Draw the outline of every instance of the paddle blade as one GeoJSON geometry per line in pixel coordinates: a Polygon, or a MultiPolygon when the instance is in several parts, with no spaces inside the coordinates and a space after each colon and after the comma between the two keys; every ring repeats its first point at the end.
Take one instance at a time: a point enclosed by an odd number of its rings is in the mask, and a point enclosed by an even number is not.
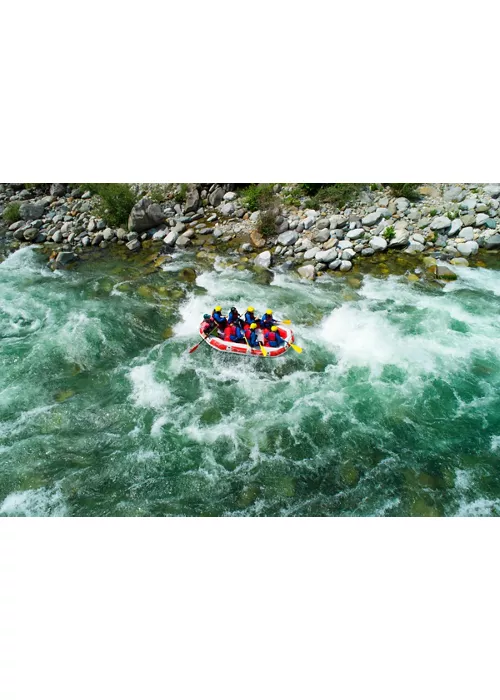
{"type": "Polygon", "coordinates": [[[200,343],[199,343],[192,347],[189,351],[189,353],[193,353],[199,346],[201,344],[201,340],[200,343]]]}
{"type": "Polygon", "coordinates": [[[267,351],[265,347],[260,343],[259,344],[261,348],[262,353],[264,357],[267,357],[267,351]]]}
{"type": "Polygon", "coordinates": [[[299,346],[290,343],[289,345],[299,354],[303,352],[303,349],[299,346]]]}
{"type": "Polygon", "coordinates": [[[280,321],[281,324],[291,324],[291,320],[287,319],[280,321]]]}

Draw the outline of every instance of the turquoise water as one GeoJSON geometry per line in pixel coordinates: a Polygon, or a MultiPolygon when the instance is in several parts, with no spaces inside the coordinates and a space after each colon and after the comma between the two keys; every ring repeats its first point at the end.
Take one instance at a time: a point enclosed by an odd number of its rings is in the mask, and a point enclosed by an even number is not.
{"type": "Polygon", "coordinates": [[[149,275],[135,261],[101,258],[69,271],[51,272],[37,248],[23,248],[0,263],[0,511],[1,515],[132,516],[311,516],[500,515],[500,270],[459,269],[459,279],[444,289],[424,283],[409,284],[404,278],[365,276],[358,289],[349,278],[324,277],[312,284],[279,273],[266,280],[232,267],[203,268],[188,252],[149,275]],[[219,301],[223,306],[252,304],[263,311],[269,304],[278,316],[293,319],[297,343],[305,349],[274,360],[227,357],[202,345],[193,355],[186,352],[197,340],[197,321],[219,301]],[[184,267],[196,267],[196,282],[181,272],[184,267]]]}

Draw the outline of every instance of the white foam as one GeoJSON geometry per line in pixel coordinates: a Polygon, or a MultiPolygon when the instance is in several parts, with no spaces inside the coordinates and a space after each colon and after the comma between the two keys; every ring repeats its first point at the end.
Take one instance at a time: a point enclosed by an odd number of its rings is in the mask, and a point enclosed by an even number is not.
{"type": "Polygon", "coordinates": [[[494,451],[499,451],[500,449],[500,435],[498,436],[492,436],[491,443],[491,450],[494,451]]]}
{"type": "Polygon", "coordinates": [[[458,517],[485,517],[500,516],[500,499],[493,500],[482,498],[480,498],[472,502],[467,503],[462,501],[455,515],[458,517]]]}
{"type": "Polygon", "coordinates": [[[129,378],[133,386],[133,389],[131,397],[135,405],[139,407],[160,409],[170,402],[171,395],[166,385],[159,382],[154,378],[154,368],[152,364],[138,365],[129,371],[129,378]]]}
{"type": "Polygon", "coordinates": [[[456,266],[454,271],[457,275],[458,279],[455,281],[446,285],[444,291],[448,293],[456,291],[458,289],[467,289],[479,291],[483,293],[486,291],[490,292],[495,296],[500,296],[500,271],[496,270],[481,268],[473,268],[456,266]]]}
{"type": "Polygon", "coordinates": [[[4,515],[15,516],[37,517],[48,516],[58,517],[67,515],[68,511],[67,505],[63,501],[62,494],[59,487],[51,488],[42,488],[10,493],[4,500],[0,507],[0,514],[4,515]]]}

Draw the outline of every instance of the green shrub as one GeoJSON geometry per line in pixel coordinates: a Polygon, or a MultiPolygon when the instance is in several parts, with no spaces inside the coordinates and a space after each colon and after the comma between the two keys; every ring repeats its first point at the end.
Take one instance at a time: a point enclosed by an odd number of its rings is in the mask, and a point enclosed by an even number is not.
{"type": "Polygon", "coordinates": [[[16,222],[20,220],[20,202],[12,202],[6,206],[3,212],[3,218],[7,224],[11,225],[11,224],[16,222]]]}
{"type": "Polygon", "coordinates": [[[429,213],[432,217],[436,216],[437,212],[437,209],[431,209],[429,213]]]}
{"type": "Polygon", "coordinates": [[[87,183],[83,187],[98,197],[98,201],[93,213],[106,221],[107,224],[113,227],[122,227],[126,228],[129,215],[137,200],[136,196],[132,191],[129,185],[125,183],[87,183]]]}
{"type": "Polygon", "coordinates": [[[416,201],[419,197],[418,188],[420,185],[420,183],[389,183],[389,187],[394,197],[404,197],[411,201],[416,201]]]}
{"type": "Polygon", "coordinates": [[[394,226],[390,226],[386,227],[382,235],[388,241],[392,240],[393,237],[394,239],[395,234],[395,230],[394,226]]]}
{"type": "Polygon", "coordinates": [[[244,205],[251,211],[263,210],[269,207],[271,203],[275,200],[275,195],[273,189],[273,184],[267,183],[262,183],[258,184],[251,184],[241,192],[241,197],[244,205]]]}
{"type": "Polygon", "coordinates": [[[446,216],[451,220],[453,220],[457,218],[458,216],[457,212],[453,211],[450,211],[446,213],[446,216]]]}
{"type": "Polygon", "coordinates": [[[175,193],[174,198],[175,202],[179,204],[181,204],[185,201],[188,189],[188,184],[186,183],[181,183],[179,190],[175,193]]]}
{"type": "Polygon", "coordinates": [[[165,202],[168,199],[167,194],[166,185],[156,184],[150,187],[147,193],[147,195],[152,201],[160,204],[165,202]]]}
{"type": "Polygon", "coordinates": [[[352,202],[358,197],[365,185],[361,183],[341,183],[323,184],[316,183],[312,184],[303,184],[302,186],[307,194],[314,195],[305,203],[307,207],[316,209],[320,208],[322,203],[329,203],[340,209],[352,202]]]}

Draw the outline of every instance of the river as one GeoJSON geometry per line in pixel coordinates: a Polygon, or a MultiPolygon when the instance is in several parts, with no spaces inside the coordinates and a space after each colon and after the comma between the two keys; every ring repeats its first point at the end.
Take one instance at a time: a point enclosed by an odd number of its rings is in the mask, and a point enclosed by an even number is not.
{"type": "Polygon", "coordinates": [[[37,247],[24,247],[0,262],[0,515],[11,516],[500,516],[500,269],[458,268],[459,279],[442,288],[427,282],[410,283],[400,276],[322,277],[312,284],[278,271],[267,280],[249,271],[219,263],[212,267],[184,252],[150,275],[131,258],[120,260],[105,254],[72,270],[51,271],[37,247]],[[270,306],[278,317],[291,319],[301,354],[292,351],[277,359],[228,357],[202,344],[194,354],[186,351],[198,341],[197,323],[218,301],[225,309],[234,304],[242,311],[249,303],[261,311],[270,306]],[[196,266],[196,280],[182,270],[196,266]]]}

